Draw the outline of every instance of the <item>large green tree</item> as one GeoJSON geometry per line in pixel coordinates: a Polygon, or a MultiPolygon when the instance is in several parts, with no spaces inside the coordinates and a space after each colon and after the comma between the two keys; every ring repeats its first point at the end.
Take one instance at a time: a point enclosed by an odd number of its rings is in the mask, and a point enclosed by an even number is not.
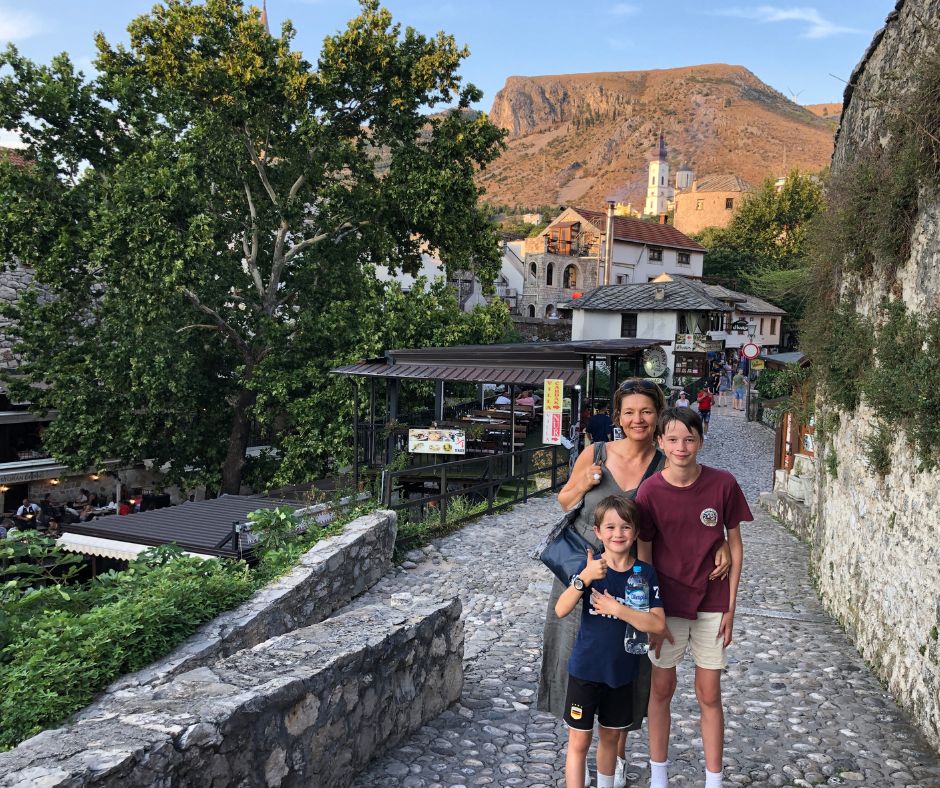
{"type": "Polygon", "coordinates": [[[36,406],[60,411],[43,439],[56,456],[78,468],[113,456],[129,462],[151,458],[181,479],[197,477],[227,493],[239,491],[252,421],[277,428],[289,481],[320,468],[341,443],[348,390],[328,378],[331,365],[376,352],[402,338],[384,333],[390,311],[454,326],[454,339],[496,340],[504,329],[505,311],[493,306],[476,324],[453,309],[428,313],[420,301],[386,307],[389,290],[374,279],[375,262],[415,272],[424,248],[438,255],[450,269],[476,269],[482,281],[491,281],[499,258],[496,237],[478,205],[474,174],[499,154],[502,135],[484,116],[463,111],[481,95],[472,85],[462,86],[457,70],[467,52],[442,32],[431,38],[398,26],[376,0],[365,0],[346,30],[326,39],[315,67],[290,46],[295,33],[288,22],[272,37],[256,8],[244,9],[238,0],[168,0],[129,25],[129,46],[113,46],[98,36],[95,78],[86,79],[63,54],[46,66],[27,61],[11,46],[0,57],[0,127],[18,130],[27,142],[30,167],[0,166],[0,246],[12,259],[34,266],[37,283],[12,310],[22,360],[13,391],[36,406]],[[451,110],[427,115],[437,104],[451,110]]]}
{"type": "Polygon", "coordinates": [[[793,170],[779,188],[773,178],[766,180],[759,189],[746,199],[725,228],[708,228],[697,235],[697,239],[708,248],[703,276],[709,283],[720,284],[765,298],[787,310],[792,321],[802,314],[810,283],[807,233],[823,205],[822,185],[819,177],[793,170]]]}

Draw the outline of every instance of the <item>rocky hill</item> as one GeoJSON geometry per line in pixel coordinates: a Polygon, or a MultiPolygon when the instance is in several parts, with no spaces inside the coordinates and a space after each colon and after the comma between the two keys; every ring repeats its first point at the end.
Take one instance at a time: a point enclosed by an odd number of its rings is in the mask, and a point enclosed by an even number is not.
{"type": "Polygon", "coordinates": [[[648,159],[661,131],[666,135],[672,172],[687,163],[697,175],[733,173],[754,184],[792,169],[819,170],[827,166],[832,155],[834,130],[831,122],[799,106],[740,66],[714,64],[663,70],[509,78],[494,100],[489,118],[509,132],[507,152],[481,175],[487,200],[497,205],[577,204],[600,209],[608,195],[643,206],[648,159]]]}

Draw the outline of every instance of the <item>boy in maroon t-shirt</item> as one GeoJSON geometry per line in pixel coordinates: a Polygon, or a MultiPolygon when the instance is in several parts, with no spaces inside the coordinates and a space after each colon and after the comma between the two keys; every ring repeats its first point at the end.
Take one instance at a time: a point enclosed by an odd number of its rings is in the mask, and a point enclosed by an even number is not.
{"type": "Polygon", "coordinates": [[[695,687],[701,711],[701,727],[706,765],[706,788],[721,788],[724,730],[720,678],[726,664],[724,650],[731,643],[736,596],[742,568],[743,546],[738,525],[753,518],[741,489],[730,473],[698,464],[697,455],[703,440],[702,419],[688,408],[668,408],[659,419],[660,446],[666,455],[667,467],[641,484],[635,500],[641,514],[637,557],[656,567],[667,620],[666,642],[651,643],[652,682],[648,716],[650,744],[651,788],[666,788],[671,699],[676,689],[676,668],[689,645],[695,662],[695,687]],[[709,581],[716,553],[727,535],[732,562],[729,578],[709,581]]]}

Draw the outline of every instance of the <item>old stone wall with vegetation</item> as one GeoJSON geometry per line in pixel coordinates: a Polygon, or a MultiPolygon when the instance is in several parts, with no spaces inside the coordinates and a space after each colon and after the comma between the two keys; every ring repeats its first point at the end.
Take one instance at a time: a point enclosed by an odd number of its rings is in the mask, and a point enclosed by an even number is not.
{"type": "Polygon", "coordinates": [[[814,233],[816,295],[802,327],[801,345],[811,355],[816,384],[817,470],[814,518],[809,534],[820,592],[827,607],[840,620],[869,664],[936,748],[940,749],[940,495],[940,212],[940,6],[928,0],[900,0],[859,64],[848,88],[827,191],[828,207],[814,233]]]}
{"type": "Polygon", "coordinates": [[[463,634],[460,599],[441,601],[418,598],[406,609],[369,605],[269,640],[210,665],[164,680],[145,684],[111,697],[95,714],[62,729],[46,731],[0,757],[0,786],[28,785],[59,786],[87,785],[149,788],[154,785],[255,786],[342,786],[380,750],[393,744],[440,713],[460,696],[462,685],[463,634]]]}

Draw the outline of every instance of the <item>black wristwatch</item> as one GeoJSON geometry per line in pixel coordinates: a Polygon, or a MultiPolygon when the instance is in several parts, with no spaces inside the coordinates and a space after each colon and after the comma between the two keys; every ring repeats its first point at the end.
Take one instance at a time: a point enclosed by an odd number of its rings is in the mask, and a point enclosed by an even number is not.
{"type": "Polygon", "coordinates": [[[574,575],[571,580],[571,584],[575,589],[579,591],[583,591],[585,587],[585,583],[580,577],[579,575],[574,575]]]}

